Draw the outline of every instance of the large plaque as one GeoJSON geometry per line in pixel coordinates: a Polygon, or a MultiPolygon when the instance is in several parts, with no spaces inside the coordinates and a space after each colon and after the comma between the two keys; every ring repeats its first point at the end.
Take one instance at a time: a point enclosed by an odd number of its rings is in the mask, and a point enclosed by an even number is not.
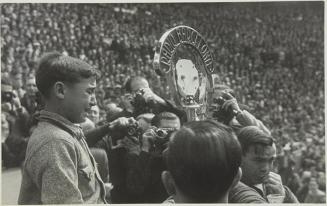
{"type": "Polygon", "coordinates": [[[154,58],[154,67],[159,74],[166,76],[170,90],[175,102],[178,106],[183,108],[186,112],[189,120],[202,120],[207,118],[208,100],[211,100],[212,88],[213,84],[211,75],[214,73],[213,58],[208,46],[201,34],[192,28],[187,26],[179,26],[171,29],[164,33],[156,46],[156,50],[154,58]]]}

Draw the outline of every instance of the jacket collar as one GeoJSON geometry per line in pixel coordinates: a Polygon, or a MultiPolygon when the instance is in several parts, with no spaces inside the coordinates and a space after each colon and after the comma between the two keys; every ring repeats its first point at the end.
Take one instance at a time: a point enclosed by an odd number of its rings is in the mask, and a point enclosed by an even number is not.
{"type": "Polygon", "coordinates": [[[62,116],[56,113],[50,112],[45,110],[41,110],[43,111],[40,111],[38,118],[39,121],[45,121],[55,125],[66,131],[75,137],[76,137],[79,139],[84,136],[82,131],[80,126],[78,126],[74,124],[70,121],[62,116]],[[82,132],[82,134],[80,133],[82,132]]]}

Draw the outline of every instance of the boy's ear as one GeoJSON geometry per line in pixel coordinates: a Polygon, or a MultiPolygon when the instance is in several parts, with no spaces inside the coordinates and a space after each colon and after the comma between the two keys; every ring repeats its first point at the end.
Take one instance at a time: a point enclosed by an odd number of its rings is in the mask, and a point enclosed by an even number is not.
{"type": "Polygon", "coordinates": [[[169,171],[163,171],[161,175],[161,178],[165,188],[169,196],[175,195],[176,193],[176,188],[174,180],[171,175],[169,171]]]}
{"type": "Polygon", "coordinates": [[[56,97],[60,99],[64,99],[65,95],[67,89],[65,84],[64,83],[59,81],[60,82],[56,82],[54,85],[53,90],[56,97]]]}
{"type": "Polygon", "coordinates": [[[239,169],[235,177],[234,178],[234,179],[230,188],[232,188],[236,186],[241,179],[242,175],[242,170],[239,166],[239,169]]]}

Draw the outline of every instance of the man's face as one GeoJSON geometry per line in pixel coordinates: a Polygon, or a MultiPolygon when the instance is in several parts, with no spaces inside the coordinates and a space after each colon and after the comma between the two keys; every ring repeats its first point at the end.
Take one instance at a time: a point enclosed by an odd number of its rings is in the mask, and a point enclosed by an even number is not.
{"type": "Polygon", "coordinates": [[[12,77],[12,84],[14,88],[14,89],[18,89],[22,87],[23,83],[22,82],[22,76],[21,74],[17,74],[13,76],[12,77]]]}
{"type": "Polygon", "coordinates": [[[100,114],[99,112],[99,108],[96,104],[95,106],[92,106],[89,113],[89,119],[95,124],[97,124],[99,121],[100,114]]]}
{"type": "Polygon", "coordinates": [[[249,185],[253,185],[262,183],[263,182],[263,178],[268,175],[268,174],[273,168],[273,163],[276,158],[276,147],[274,143],[272,146],[254,145],[250,146],[249,149],[246,154],[244,154],[242,158],[242,162],[241,166],[243,175],[242,176],[242,180],[245,184],[249,185]]]}
{"type": "Polygon", "coordinates": [[[92,106],[96,105],[95,89],[96,87],[96,79],[93,77],[91,77],[87,79],[81,79],[80,82],[72,84],[66,84],[67,86],[67,93],[65,94],[64,101],[64,108],[66,116],[66,118],[70,120],[73,123],[80,123],[85,121],[85,118],[90,110],[92,106]]]}
{"type": "Polygon", "coordinates": [[[9,134],[9,124],[6,118],[6,115],[3,113],[1,113],[1,131],[2,141],[3,143],[8,136],[9,134]]]}
{"type": "Polygon", "coordinates": [[[35,83],[35,78],[31,78],[27,80],[26,85],[26,90],[27,94],[32,95],[33,95],[37,92],[36,81],[35,83]]]}

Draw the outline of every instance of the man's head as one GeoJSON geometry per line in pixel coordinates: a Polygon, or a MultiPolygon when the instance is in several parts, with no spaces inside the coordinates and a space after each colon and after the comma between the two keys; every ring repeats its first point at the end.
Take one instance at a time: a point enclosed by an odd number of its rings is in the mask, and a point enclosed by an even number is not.
{"type": "Polygon", "coordinates": [[[276,157],[276,150],[275,141],[272,137],[261,130],[255,126],[248,126],[241,129],[238,135],[238,138],[241,144],[242,148],[242,164],[241,166],[243,174],[242,178],[242,182],[248,185],[252,185],[259,184],[263,182],[263,178],[271,171],[273,167],[273,163],[276,157]]]}
{"type": "Polygon", "coordinates": [[[14,95],[13,91],[13,87],[12,87],[10,79],[7,78],[3,76],[1,78],[1,104],[7,103],[12,101],[12,99],[14,95]]]}
{"type": "Polygon", "coordinates": [[[153,118],[155,115],[152,113],[145,113],[140,115],[136,117],[136,119],[140,128],[142,128],[143,131],[145,131],[150,128],[151,124],[151,122],[153,118]]]}
{"type": "Polygon", "coordinates": [[[173,113],[169,112],[163,112],[154,116],[151,123],[152,123],[152,125],[157,127],[160,128],[173,128],[177,130],[180,129],[181,125],[179,117],[173,113]]]}
{"type": "Polygon", "coordinates": [[[172,195],[176,203],[203,203],[226,202],[229,190],[239,181],[241,174],[240,166],[242,157],[240,144],[231,129],[219,123],[208,120],[204,121],[189,122],[183,126],[180,130],[173,134],[169,142],[168,147],[164,154],[168,171],[162,172],[162,180],[169,195],[172,195]]]}
{"type": "Polygon", "coordinates": [[[147,80],[143,77],[139,76],[134,76],[136,77],[132,77],[126,82],[125,86],[125,90],[130,93],[133,93],[143,88],[149,88],[149,84],[147,80]]]}
{"type": "Polygon", "coordinates": [[[97,124],[99,121],[100,115],[100,111],[98,106],[97,105],[93,105],[95,106],[92,106],[89,112],[89,115],[88,116],[91,121],[95,124],[97,124]]]}
{"type": "Polygon", "coordinates": [[[22,75],[21,73],[17,72],[12,72],[10,76],[11,76],[12,85],[14,89],[19,89],[23,86],[22,75]]]}
{"type": "Polygon", "coordinates": [[[117,118],[120,117],[121,114],[123,110],[121,107],[117,106],[117,104],[109,101],[107,102],[105,102],[106,117],[108,121],[112,121],[117,118]]]}
{"type": "Polygon", "coordinates": [[[31,96],[34,96],[37,91],[36,82],[35,77],[29,77],[26,81],[26,93],[31,96]]]}
{"type": "Polygon", "coordinates": [[[38,70],[36,72],[36,84],[38,89],[45,99],[45,107],[51,108],[69,120],[74,123],[79,123],[85,121],[85,117],[92,106],[96,105],[95,91],[96,85],[96,79],[98,75],[98,71],[85,62],[78,59],[60,54],[56,52],[52,52],[44,55],[39,62],[38,70]]]}

